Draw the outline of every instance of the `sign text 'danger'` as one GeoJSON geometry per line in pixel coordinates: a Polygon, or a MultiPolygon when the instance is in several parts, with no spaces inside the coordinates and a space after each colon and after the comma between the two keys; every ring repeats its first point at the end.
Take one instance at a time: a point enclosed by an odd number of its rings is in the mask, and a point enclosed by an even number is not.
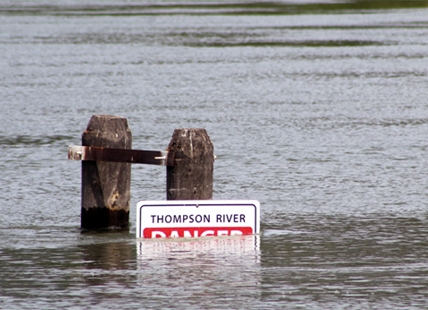
{"type": "Polygon", "coordinates": [[[189,227],[180,227],[170,228],[160,227],[158,228],[145,228],[143,231],[143,238],[172,238],[176,237],[181,238],[195,238],[199,237],[220,236],[249,235],[254,233],[252,227],[208,227],[199,228],[189,227]]]}

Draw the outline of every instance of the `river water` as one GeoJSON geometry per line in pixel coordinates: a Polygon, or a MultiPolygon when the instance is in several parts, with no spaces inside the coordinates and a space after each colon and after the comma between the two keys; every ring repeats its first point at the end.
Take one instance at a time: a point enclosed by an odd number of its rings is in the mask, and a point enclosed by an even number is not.
{"type": "Polygon", "coordinates": [[[0,309],[136,309],[151,308],[204,309],[208,308],[259,309],[416,309],[428,308],[428,99],[428,1],[406,1],[294,2],[176,2],[48,0],[0,1],[0,187],[2,191],[0,226],[0,309]],[[135,149],[165,150],[175,128],[205,127],[215,146],[214,199],[259,199],[261,206],[261,236],[172,241],[142,241],[135,238],[135,206],[139,200],[165,200],[165,168],[142,165],[132,166],[131,207],[131,228],[126,232],[80,233],[80,162],[66,160],[68,145],[80,145],[83,130],[94,114],[120,115],[128,119],[135,149]]]}

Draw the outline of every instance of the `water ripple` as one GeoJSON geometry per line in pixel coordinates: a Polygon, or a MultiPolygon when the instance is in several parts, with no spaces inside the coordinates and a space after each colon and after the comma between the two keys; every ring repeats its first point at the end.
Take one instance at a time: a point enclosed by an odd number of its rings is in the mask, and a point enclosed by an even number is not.
{"type": "Polygon", "coordinates": [[[58,142],[65,141],[75,140],[75,137],[62,135],[53,135],[41,136],[19,135],[14,136],[0,136],[0,145],[9,146],[32,146],[49,145],[54,144],[58,142]]]}

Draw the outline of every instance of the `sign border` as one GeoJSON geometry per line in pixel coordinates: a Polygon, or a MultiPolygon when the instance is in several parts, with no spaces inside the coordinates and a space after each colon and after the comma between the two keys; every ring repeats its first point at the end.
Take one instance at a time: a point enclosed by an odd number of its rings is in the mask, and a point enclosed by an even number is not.
{"type": "Polygon", "coordinates": [[[136,216],[136,238],[142,238],[141,233],[142,211],[141,213],[142,208],[147,207],[188,207],[195,206],[193,207],[202,206],[206,207],[227,206],[254,206],[254,235],[260,234],[260,205],[259,201],[255,200],[167,200],[165,201],[140,201],[137,203],[136,216]]]}

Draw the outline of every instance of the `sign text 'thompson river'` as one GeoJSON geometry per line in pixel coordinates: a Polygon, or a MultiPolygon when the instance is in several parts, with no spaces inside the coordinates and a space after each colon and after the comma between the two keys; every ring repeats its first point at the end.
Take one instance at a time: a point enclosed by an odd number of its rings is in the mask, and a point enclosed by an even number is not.
{"type": "MultiPolygon", "coordinates": [[[[211,214],[193,214],[163,215],[153,214],[150,215],[151,219],[151,223],[155,224],[161,224],[168,223],[166,224],[175,223],[190,223],[188,224],[197,223],[211,223],[211,214]]],[[[218,223],[246,223],[245,214],[216,214],[213,218],[213,222],[218,223]]]]}

